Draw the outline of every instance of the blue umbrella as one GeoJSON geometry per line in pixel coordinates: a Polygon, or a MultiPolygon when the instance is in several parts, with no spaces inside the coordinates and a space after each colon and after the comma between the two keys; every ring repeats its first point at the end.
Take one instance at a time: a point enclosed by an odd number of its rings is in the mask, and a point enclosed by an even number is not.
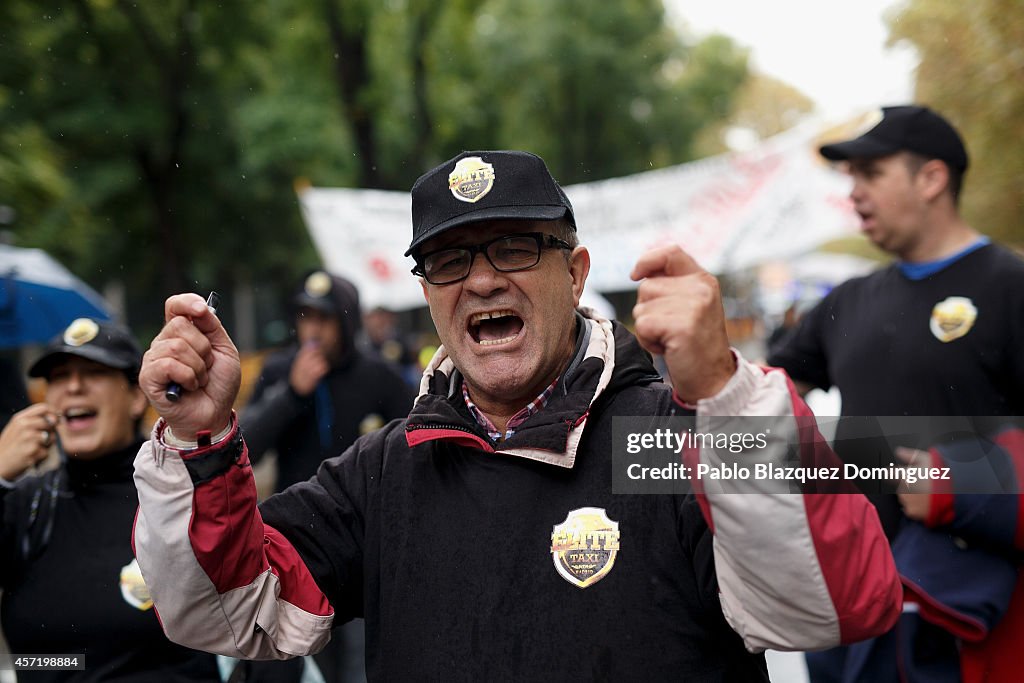
{"type": "Polygon", "coordinates": [[[111,318],[105,303],[101,296],[42,250],[21,248],[0,244],[0,348],[18,347],[27,344],[45,342],[62,330],[73,320],[80,317],[90,317],[103,320],[111,318]]]}

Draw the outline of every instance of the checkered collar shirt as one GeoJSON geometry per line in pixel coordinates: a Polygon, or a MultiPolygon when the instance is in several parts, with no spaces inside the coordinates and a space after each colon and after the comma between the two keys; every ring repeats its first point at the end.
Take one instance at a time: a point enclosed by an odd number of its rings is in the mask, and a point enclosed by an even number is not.
{"type": "Polygon", "coordinates": [[[560,377],[556,377],[554,381],[546,388],[532,401],[510,418],[503,433],[497,428],[487,416],[483,414],[470,398],[465,380],[462,384],[462,391],[464,400],[470,412],[478,423],[487,433],[492,440],[498,442],[509,439],[515,433],[516,429],[530,417],[545,407],[549,400],[560,377]]]}

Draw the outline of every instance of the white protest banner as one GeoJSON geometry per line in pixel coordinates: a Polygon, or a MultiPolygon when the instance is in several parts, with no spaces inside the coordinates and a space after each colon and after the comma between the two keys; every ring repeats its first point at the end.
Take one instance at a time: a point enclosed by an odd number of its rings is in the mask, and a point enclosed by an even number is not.
{"type": "Polygon", "coordinates": [[[299,192],[303,214],[314,243],[326,268],[353,281],[359,287],[362,306],[366,310],[378,306],[401,310],[425,305],[418,278],[409,273],[414,261],[403,256],[411,239],[411,200],[408,192],[330,188],[309,188],[299,192]]]}
{"type": "MultiPolygon", "coordinates": [[[[758,148],[625,177],[564,187],[574,207],[581,242],[592,252],[592,270],[586,287],[600,293],[634,289],[628,275],[641,253],[655,246],[677,242],[711,272],[720,274],[807,252],[825,241],[856,232],[857,220],[848,200],[848,179],[817,160],[811,127],[803,127],[764,141],[758,148]]],[[[409,193],[368,190],[310,188],[299,192],[304,217],[325,267],[357,282],[366,308],[379,305],[400,310],[424,305],[417,279],[409,273],[413,260],[402,256],[411,238],[411,210],[409,193]]]]}

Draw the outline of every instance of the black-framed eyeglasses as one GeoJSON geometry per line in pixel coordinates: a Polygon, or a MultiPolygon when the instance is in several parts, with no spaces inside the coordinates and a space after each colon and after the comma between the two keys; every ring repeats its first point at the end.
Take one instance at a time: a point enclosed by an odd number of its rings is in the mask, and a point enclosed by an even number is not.
{"type": "Polygon", "coordinates": [[[551,235],[538,232],[499,236],[481,244],[443,249],[420,255],[411,273],[424,278],[430,284],[439,285],[455,283],[468,277],[476,254],[483,253],[491,265],[497,270],[503,272],[514,272],[531,268],[539,264],[542,248],[554,248],[572,250],[572,245],[551,235]]]}

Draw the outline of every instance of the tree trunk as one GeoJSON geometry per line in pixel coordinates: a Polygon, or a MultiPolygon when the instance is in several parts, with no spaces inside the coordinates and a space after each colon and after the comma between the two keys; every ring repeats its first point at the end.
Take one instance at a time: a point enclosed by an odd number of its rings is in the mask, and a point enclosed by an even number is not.
{"type": "Polygon", "coordinates": [[[365,20],[346,26],[342,20],[336,0],[325,0],[326,21],[331,42],[335,50],[335,78],[341,98],[345,117],[350,126],[357,151],[361,177],[358,182],[361,187],[381,189],[385,188],[378,165],[374,122],[362,98],[370,83],[365,20]]]}

